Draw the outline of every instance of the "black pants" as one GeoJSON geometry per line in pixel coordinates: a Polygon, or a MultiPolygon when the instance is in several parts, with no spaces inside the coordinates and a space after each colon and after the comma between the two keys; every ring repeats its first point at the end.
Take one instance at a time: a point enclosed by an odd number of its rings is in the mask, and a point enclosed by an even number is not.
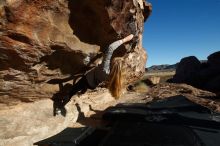
{"type": "Polygon", "coordinates": [[[70,101],[71,97],[77,93],[78,92],[84,93],[88,90],[86,89],[95,89],[93,88],[89,85],[87,80],[86,77],[87,76],[83,76],[77,83],[73,85],[72,89],[70,91],[67,95],[68,96],[63,97],[61,104],[61,107],[63,107],[70,101]]]}
{"type": "Polygon", "coordinates": [[[60,97],[59,93],[57,96],[59,98],[54,98],[53,101],[54,101],[53,105],[54,109],[54,116],[56,116],[56,110],[58,109],[60,110],[62,115],[64,116],[66,115],[66,111],[65,106],[70,100],[72,96],[76,94],[78,92],[84,93],[88,88],[91,89],[92,89],[89,85],[87,80],[85,76],[84,76],[74,85],[73,86],[69,93],[65,96],[60,97]]]}
{"type": "Polygon", "coordinates": [[[89,87],[90,89],[90,87],[86,78],[86,76],[84,76],[74,85],[73,86],[68,95],[69,97],[70,98],[78,92],[80,91],[81,92],[85,92],[89,87]]]}

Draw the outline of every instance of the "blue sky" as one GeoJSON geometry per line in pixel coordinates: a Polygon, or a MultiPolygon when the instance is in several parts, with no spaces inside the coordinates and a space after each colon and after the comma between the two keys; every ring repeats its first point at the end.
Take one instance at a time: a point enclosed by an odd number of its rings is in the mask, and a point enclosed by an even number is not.
{"type": "Polygon", "coordinates": [[[147,0],[152,4],[153,8],[152,14],[144,25],[143,46],[146,50],[148,55],[147,66],[162,64],[173,64],[181,60],[181,58],[192,55],[197,57],[199,59],[206,59],[208,55],[212,53],[220,50],[220,0],[147,0]]]}

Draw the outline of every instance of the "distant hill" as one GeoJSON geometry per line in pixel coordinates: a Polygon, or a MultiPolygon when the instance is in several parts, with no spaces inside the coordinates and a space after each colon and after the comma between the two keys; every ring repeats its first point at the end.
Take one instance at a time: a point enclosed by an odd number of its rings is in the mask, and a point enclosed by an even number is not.
{"type": "Polygon", "coordinates": [[[170,65],[166,64],[160,65],[154,65],[146,69],[150,72],[155,71],[169,71],[176,70],[176,68],[178,64],[177,62],[176,64],[170,65]]]}
{"type": "MultiPolygon", "coordinates": [[[[176,70],[177,66],[178,66],[179,62],[178,63],[170,65],[169,64],[155,65],[152,66],[145,69],[149,72],[158,71],[171,71],[176,70]]],[[[207,63],[207,60],[200,60],[201,63],[207,63]]]]}

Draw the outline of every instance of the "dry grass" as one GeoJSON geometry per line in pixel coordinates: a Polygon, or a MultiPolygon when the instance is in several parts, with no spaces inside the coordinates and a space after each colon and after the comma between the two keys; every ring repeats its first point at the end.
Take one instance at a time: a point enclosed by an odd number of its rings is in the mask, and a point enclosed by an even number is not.
{"type": "Polygon", "coordinates": [[[143,80],[149,79],[149,78],[153,76],[158,77],[160,77],[160,82],[165,82],[169,79],[170,79],[175,75],[175,71],[159,71],[157,72],[146,72],[142,79],[143,80]]]}
{"type": "Polygon", "coordinates": [[[175,73],[175,71],[159,71],[157,72],[146,72],[144,76],[145,77],[154,76],[158,76],[160,77],[163,76],[161,77],[166,76],[173,76],[175,73]]]}
{"type": "Polygon", "coordinates": [[[160,83],[163,83],[167,81],[167,80],[172,78],[175,73],[175,71],[161,71],[159,72],[149,72],[145,73],[145,74],[142,79],[135,83],[133,86],[132,90],[139,93],[145,93],[149,92],[149,91],[153,84],[152,84],[148,81],[151,81],[150,78],[155,77],[159,77],[160,79],[160,83]]]}
{"type": "Polygon", "coordinates": [[[136,92],[141,93],[147,93],[148,92],[150,88],[147,84],[142,81],[140,81],[136,83],[135,82],[133,90],[136,92]]]}

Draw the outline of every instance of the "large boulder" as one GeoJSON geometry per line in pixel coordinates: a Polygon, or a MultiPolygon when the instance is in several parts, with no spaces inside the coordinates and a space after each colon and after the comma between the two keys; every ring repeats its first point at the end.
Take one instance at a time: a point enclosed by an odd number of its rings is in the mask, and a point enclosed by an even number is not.
{"type": "Polygon", "coordinates": [[[202,70],[203,71],[200,71],[201,78],[204,79],[205,79],[206,83],[205,81],[204,89],[205,89],[216,92],[219,94],[220,92],[220,51],[219,51],[217,52],[216,52],[208,56],[208,60],[207,62],[208,66],[207,68],[202,70]]]}
{"type": "Polygon", "coordinates": [[[208,80],[204,86],[204,89],[215,92],[219,95],[220,95],[220,75],[217,76],[213,77],[215,78],[211,78],[209,81],[208,80]]]}
{"type": "Polygon", "coordinates": [[[50,80],[67,78],[74,79],[75,75],[83,74],[97,64],[101,60],[102,54],[110,43],[131,33],[138,32],[139,36],[139,41],[124,45],[114,53],[114,56],[123,56],[125,60],[127,70],[126,74],[127,82],[130,83],[140,78],[145,73],[146,53],[142,45],[142,40],[143,26],[144,22],[151,13],[151,4],[141,0],[79,0],[1,0],[0,3],[0,90],[0,102],[9,105],[14,105],[20,102],[30,102],[45,98],[50,98],[59,88],[58,84],[47,84],[50,80]]]}
{"type": "Polygon", "coordinates": [[[220,65],[220,51],[219,51],[217,52],[216,52],[208,56],[208,64],[210,64],[212,66],[219,67],[220,65]]]}
{"type": "Polygon", "coordinates": [[[178,83],[186,83],[202,89],[214,92],[219,94],[220,92],[220,76],[219,78],[220,72],[220,52],[216,52],[208,56],[208,60],[201,63],[196,57],[192,56],[184,58],[181,60],[177,68],[176,73],[173,78],[172,81],[178,83]]]}
{"type": "MultiPolygon", "coordinates": [[[[78,116],[78,110],[75,105],[76,101],[68,103],[67,107],[68,113],[65,118],[61,117],[53,117],[53,104],[50,98],[54,96],[60,89],[68,85],[80,75],[83,74],[98,64],[102,58],[102,54],[110,43],[131,33],[137,32],[139,37],[139,41],[126,44],[121,46],[113,55],[115,57],[119,56],[124,58],[126,69],[126,82],[129,83],[136,81],[145,73],[146,53],[142,45],[143,24],[151,12],[151,5],[145,1],[139,0],[38,0],[0,0],[0,106],[0,145],[7,145],[28,146],[39,140],[55,134],[75,122],[78,116]]],[[[99,98],[91,99],[80,99],[81,109],[89,109],[89,104],[84,104],[92,101],[93,104],[98,105],[102,104],[106,106],[108,102],[115,101],[106,90],[103,94],[97,93],[99,98]]]]}
{"type": "Polygon", "coordinates": [[[173,78],[173,82],[180,83],[196,84],[197,80],[197,75],[198,71],[200,68],[201,64],[199,60],[194,56],[188,56],[190,57],[186,57],[182,59],[181,60],[177,67],[176,72],[176,73],[173,78]]]}

